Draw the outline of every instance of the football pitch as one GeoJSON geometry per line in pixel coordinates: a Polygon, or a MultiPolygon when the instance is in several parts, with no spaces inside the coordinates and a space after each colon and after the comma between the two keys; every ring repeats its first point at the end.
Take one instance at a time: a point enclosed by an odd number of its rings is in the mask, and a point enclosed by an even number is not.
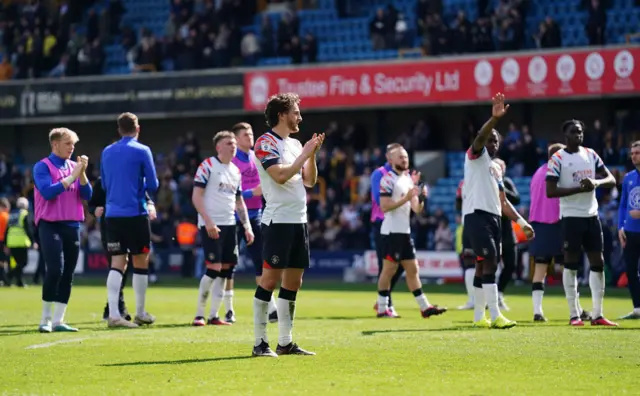
{"type": "MultiPolygon", "coordinates": [[[[308,281],[299,294],[293,339],[302,347],[317,352],[317,356],[283,356],[279,358],[250,358],[253,336],[252,312],[253,287],[248,280],[236,287],[235,306],[238,322],[232,326],[195,328],[190,326],[197,298],[197,280],[151,285],[146,306],[157,318],[156,324],[147,328],[110,330],[100,318],[107,294],[102,280],[88,281],[84,279],[75,283],[66,319],[68,323],[81,328],[79,333],[38,334],[37,327],[41,310],[40,287],[0,289],[0,395],[151,395],[208,394],[257,395],[496,395],[599,395],[639,394],[640,390],[640,321],[620,321],[621,328],[568,327],[567,306],[560,287],[549,288],[544,300],[545,314],[550,321],[545,324],[532,323],[530,287],[510,287],[507,301],[512,309],[505,316],[518,321],[518,327],[508,330],[475,329],[470,326],[472,312],[454,310],[466,300],[461,285],[429,286],[424,288],[431,303],[447,306],[451,310],[442,316],[422,319],[412,295],[401,285],[393,298],[401,319],[377,319],[372,308],[375,297],[375,285],[355,285],[308,281]]],[[[612,321],[632,310],[626,289],[608,290],[605,302],[605,313],[612,321]]],[[[588,287],[581,287],[581,303],[588,310],[591,306],[588,287]]],[[[270,345],[275,349],[277,338],[277,324],[269,324],[270,345]]],[[[130,309],[134,307],[133,292],[129,287],[125,292],[130,309]]]]}

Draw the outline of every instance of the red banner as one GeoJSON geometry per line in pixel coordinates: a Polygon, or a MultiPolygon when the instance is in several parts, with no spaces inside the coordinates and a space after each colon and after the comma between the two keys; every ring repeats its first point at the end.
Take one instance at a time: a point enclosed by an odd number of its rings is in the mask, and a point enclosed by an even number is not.
{"type": "Polygon", "coordinates": [[[460,59],[452,58],[396,63],[294,68],[285,70],[269,70],[245,73],[245,85],[244,106],[247,111],[263,110],[269,96],[281,92],[296,92],[301,96],[303,109],[366,106],[404,105],[485,101],[495,92],[502,92],[510,99],[541,99],[636,94],[640,93],[640,71],[634,67],[634,58],[640,58],[640,47],[591,49],[550,52],[534,52],[520,55],[516,54],[491,55],[460,59]]]}

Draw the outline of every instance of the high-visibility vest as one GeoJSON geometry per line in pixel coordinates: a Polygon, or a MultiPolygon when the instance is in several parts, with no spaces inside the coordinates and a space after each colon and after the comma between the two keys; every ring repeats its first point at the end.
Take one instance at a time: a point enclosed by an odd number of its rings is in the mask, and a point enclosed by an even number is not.
{"type": "Polygon", "coordinates": [[[192,223],[187,222],[183,222],[178,225],[176,229],[176,236],[178,244],[181,246],[195,245],[197,236],[198,230],[197,226],[192,223]]]}
{"type": "Polygon", "coordinates": [[[29,248],[31,245],[31,241],[26,230],[26,219],[29,213],[24,209],[18,209],[13,211],[12,211],[9,217],[8,228],[5,244],[8,248],[29,248]]]}

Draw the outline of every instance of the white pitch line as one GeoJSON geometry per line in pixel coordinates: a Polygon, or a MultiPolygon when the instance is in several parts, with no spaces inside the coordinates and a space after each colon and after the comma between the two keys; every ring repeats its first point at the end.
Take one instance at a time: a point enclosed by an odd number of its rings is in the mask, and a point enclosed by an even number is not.
{"type": "Polygon", "coordinates": [[[88,339],[90,338],[86,337],[84,338],[65,339],[47,343],[37,344],[28,346],[24,349],[34,349],[47,348],[61,344],[77,342],[83,341],[88,339]]]}

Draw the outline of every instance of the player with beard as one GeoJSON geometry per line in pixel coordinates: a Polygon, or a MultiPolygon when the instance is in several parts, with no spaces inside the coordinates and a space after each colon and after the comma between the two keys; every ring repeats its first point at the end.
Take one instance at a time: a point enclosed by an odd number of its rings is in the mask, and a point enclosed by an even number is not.
{"type": "Polygon", "coordinates": [[[518,224],[529,238],[533,238],[533,229],[519,214],[508,201],[505,195],[501,168],[493,160],[499,146],[499,133],[493,128],[506,113],[509,107],[504,102],[504,95],[499,93],[492,98],[492,116],[481,129],[467,153],[464,166],[464,189],[463,204],[466,200],[463,210],[464,232],[477,258],[474,282],[475,291],[474,314],[474,325],[478,327],[512,328],[517,323],[504,317],[500,311],[498,303],[498,291],[496,280],[497,261],[501,253],[501,218],[503,213],[518,224]],[[485,304],[489,309],[491,321],[485,317],[485,304]]]}
{"type": "MultiPolygon", "coordinates": [[[[371,214],[371,224],[373,229],[376,253],[378,264],[378,280],[383,268],[384,257],[382,236],[380,232],[382,222],[384,218],[384,213],[380,207],[380,185],[382,178],[392,170],[390,162],[390,156],[392,151],[403,147],[397,143],[392,143],[386,146],[386,158],[387,162],[382,166],[376,169],[371,175],[371,199],[372,203],[371,214]]],[[[395,317],[399,317],[393,305],[391,293],[404,272],[404,268],[398,265],[398,269],[391,279],[389,291],[388,308],[389,312],[395,317]]],[[[377,313],[378,306],[377,301],[374,306],[374,309],[377,313]]]]}
{"type": "MultiPolygon", "coordinates": [[[[256,284],[259,284],[262,273],[262,243],[260,225],[262,214],[262,191],[253,149],[254,141],[254,135],[251,125],[245,122],[240,122],[232,127],[231,131],[235,134],[237,143],[237,152],[232,161],[240,170],[242,177],[242,195],[248,211],[249,220],[254,237],[254,242],[250,245],[246,239],[244,229],[236,212],[238,241],[245,240],[248,250],[255,268],[256,284]]],[[[234,272],[232,268],[223,272],[223,276],[227,278],[227,283],[224,298],[226,313],[225,320],[230,323],[236,322],[233,307],[233,288],[234,284],[233,277],[234,272]]],[[[269,305],[269,322],[277,322],[277,312],[275,299],[272,295],[269,305]]]]}
{"type": "Polygon", "coordinates": [[[415,247],[411,234],[410,221],[411,211],[417,214],[422,212],[424,208],[424,201],[427,196],[427,190],[425,186],[420,186],[420,173],[415,171],[409,176],[409,160],[407,152],[404,148],[400,147],[390,151],[390,163],[393,167],[382,179],[380,185],[380,207],[384,213],[384,218],[381,227],[384,263],[378,282],[378,305],[377,318],[395,317],[388,307],[391,279],[396,272],[399,264],[405,269],[407,286],[414,296],[418,304],[423,318],[444,313],[447,309],[430,304],[423,291],[420,279],[415,247]]]}
{"type": "Polygon", "coordinates": [[[290,135],[299,133],[299,125],[302,120],[299,107],[300,99],[296,93],[285,93],[272,96],[267,103],[265,114],[267,125],[272,129],[257,139],[255,147],[256,160],[262,189],[266,204],[262,217],[263,259],[263,273],[255,293],[253,305],[255,341],[252,356],[275,357],[282,355],[316,355],[301,348],[292,340],[292,331],[295,313],[297,293],[301,286],[304,272],[310,265],[309,237],[307,225],[307,196],[305,187],[311,188],[316,185],[318,173],[316,155],[324,140],[324,134],[314,135],[304,146],[290,135]],[[270,348],[267,337],[268,306],[274,290],[281,281],[277,303],[279,329],[278,346],[275,354],[270,348]]]}
{"type": "Polygon", "coordinates": [[[583,248],[590,262],[589,284],[592,295],[593,306],[591,326],[618,326],[603,316],[603,304],[605,287],[602,228],[598,213],[598,204],[595,192],[596,187],[614,187],[616,183],[615,179],[594,150],[582,146],[584,131],[584,123],[577,120],[570,120],[563,123],[562,128],[566,141],[566,147],[558,151],[549,159],[546,177],[546,194],[548,198],[560,198],[560,215],[562,223],[562,237],[564,248],[564,260],[563,283],[569,306],[571,326],[584,326],[578,302],[577,277],[583,248]]]}

